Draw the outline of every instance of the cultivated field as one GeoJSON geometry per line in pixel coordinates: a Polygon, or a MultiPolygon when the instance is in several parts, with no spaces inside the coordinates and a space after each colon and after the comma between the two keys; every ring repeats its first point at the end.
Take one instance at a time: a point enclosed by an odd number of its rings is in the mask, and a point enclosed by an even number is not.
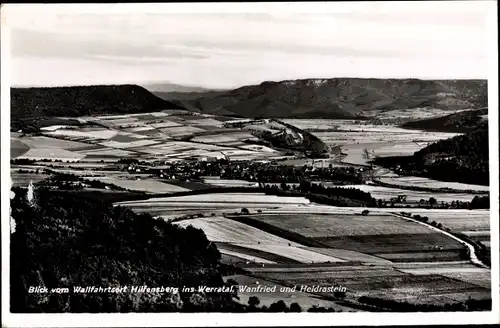
{"type": "Polygon", "coordinates": [[[117,160],[124,157],[132,157],[147,160],[154,160],[160,157],[172,160],[182,160],[187,158],[220,157],[224,156],[221,152],[235,160],[268,160],[274,157],[281,158],[283,154],[267,147],[250,145],[243,143],[249,140],[258,141],[257,137],[253,136],[248,130],[224,128],[223,121],[208,115],[182,115],[188,112],[178,111],[174,113],[165,112],[76,118],[81,122],[96,125],[87,127],[64,125],[57,125],[45,127],[41,132],[44,136],[23,136],[18,133],[11,135],[11,158],[45,159],[80,160],[117,160]],[[195,142],[184,141],[190,138],[195,142]]]}
{"type": "Polygon", "coordinates": [[[346,262],[344,260],[313,251],[309,250],[308,248],[285,245],[254,244],[234,243],[234,245],[256,250],[270,253],[282,256],[293,260],[297,262],[304,263],[327,263],[346,262]]]}
{"type": "Polygon", "coordinates": [[[457,190],[461,190],[486,191],[490,190],[489,186],[475,185],[461,183],[455,182],[446,182],[434,180],[428,178],[422,177],[399,176],[397,177],[383,177],[379,178],[380,181],[386,183],[397,186],[409,187],[414,186],[418,187],[433,188],[439,189],[440,188],[447,188],[457,190]]]}
{"type": "Polygon", "coordinates": [[[205,177],[204,179],[203,177],[203,182],[209,185],[215,186],[226,187],[253,187],[258,186],[258,183],[244,180],[228,179],[221,179],[218,177],[205,177]]]}
{"type": "Polygon", "coordinates": [[[185,191],[189,190],[178,186],[166,183],[161,182],[153,179],[143,179],[137,180],[128,178],[108,177],[84,177],[89,180],[94,180],[115,185],[119,187],[134,191],[143,191],[154,194],[159,193],[172,193],[185,191]]]}
{"type": "Polygon", "coordinates": [[[263,286],[272,287],[272,288],[276,287],[276,292],[269,293],[255,292],[256,293],[248,292],[238,293],[241,303],[247,304],[250,297],[255,296],[259,298],[261,305],[269,306],[271,304],[280,300],[282,300],[289,306],[293,303],[298,303],[304,311],[315,305],[327,308],[333,307],[336,312],[358,312],[357,310],[344,306],[339,305],[331,301],[325,300],[318,296],[311,294],[295,291],[297,292],[281,292],[279,288],[284,286],[273,282],[262,279],[241,275],[232,275],[225,278],[226,281],[230,279],[235,280],[239,285],[252,287],[263,286]]]}
{"type": "Polygon", "coordinates": [[[312,238],[327,237],[354,236],[375,235],[412,234],[424,234],[429,233],[429,229],[419,224],[407,221],[391,215],[369,215],[365,216],[359,215],[316,215],[254,215],[253,218],[281,228],[287,230],[312,238]]]}
{"type": "Polygon", "coordinates": [[[459,260],[463,246],[455,240],[438,232],[432,231],[426,226],[391,215],[348,215],[292,214],[278,215],[261,214],[251,216],[255,219],[291,232],[302,235],[333,249],[349,250],[373,255],[392,261],[428,261],[459,260]],[[436,249],[440,252],[447,252],[445,256],[436,255],[436,249]]]}
{"type": "MultiPolygon", "coordinates": [[[[369,184],[364,184],[362,185],[356,185],[340,186],[342,187],[359,189],[370,193],[373,198],[389,201],[393,198],[397,198],[398,195],[404,195],[407,197],[407,201],[412,202],[417,202],[423,199],[428,201],[430,197],[434,197],[439,202],[443,201],[450,203],[454,201],[470,202],[477,194],[459,193],[429,192],[408,190],[397,188],[392,188],[369,184]]],[[[326,186],[331,186],[331,184],[323,183],[326,186]]]]}
{"type": "Polygon", "coordinates": [[[174,223],[184,227],[191,226],[203,230],[210,241],[219,242],[231,243],[243,245],[256,244],[263,244],[267,246],[272,245],[287,245],[300,246],[297,244],[287,240],[247,225],[227,218],[219,217],[210,217],[208,218],[199,218],[181,221],[174,223]]]}
{"type": "Polygon", "coordinates": [[[449,277],[445,275],[461,275],[469,271],[471,267],[456,271],[452,268],[444,269],[438,272],[429,269],[429,274],[422,271],[415,274],[390,268],[373,266],[367,267],[338,266],[325,268],[321,271],[315,270],[311,272],[306,272],[292,268],[282,272],[278,272],[272,268],[256,268],[254,274],[261,278],[291,285],[326,286],[339,285],[347,288],[347,298],[356,299],[362,295],[397,300],[407,300],[414,303],[443,304],[443,300],[448,300],[444,303],[450,303],[460,295],[461,299],[465,300],[470,296],[477,298],[490,298],[490,293],[489,289],[467,281],[449,277]]]}

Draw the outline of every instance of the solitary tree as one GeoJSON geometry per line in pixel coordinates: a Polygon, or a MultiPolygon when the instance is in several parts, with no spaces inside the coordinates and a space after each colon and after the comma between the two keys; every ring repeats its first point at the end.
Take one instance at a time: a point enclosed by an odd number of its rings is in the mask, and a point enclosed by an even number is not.
{"type": "Polygon", "coordinates": [[[276,302],[271,304],[269,308],[269,311],[272,312],[287,312],[288,308],[286,304],[283,300],[280,300],[276,302]]]}
{"type": "Polygon", "coordinates": [[[290,306],[290,312],[302,312],[302,309],[298,303],[292,303],[290,306]]]}
{"type": "Polygon", "coordinates": [[[260,302],[259,298],[255,296],[251,296],[248,301],[248,305],[252,308],[256,308],[260,303],[260,302]]]}
{"type": "Polygon", "coordinates": [[[437,204],[437,201],[434,197],[430,197],[429,200],[429,205],[432,207],[437,204]]]}
{"type": "Polygon", "coordinates": [[[382,207],[383,206],[383,202],[382,199],[378,199],[378,207],[382,207]]]}

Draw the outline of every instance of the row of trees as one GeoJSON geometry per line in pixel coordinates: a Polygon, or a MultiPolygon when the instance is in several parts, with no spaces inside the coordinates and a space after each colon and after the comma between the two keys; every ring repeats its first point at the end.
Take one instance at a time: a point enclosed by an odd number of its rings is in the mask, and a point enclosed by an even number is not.
{"type": "Polygon", "coordinates": [[[491,299],[485,299],[479,300],[469,299],[463,302],[459,302],[449,303],[442,305],[425,303],[421,304],[410,303],[405,301],[401,301],[378,298],[376,297],[362,296],[358,299],[360,303],[362,303],[397,312],[424,312],[461,311],[490,311],[492,307],[491,299]]]}
{"type": "MultiPolygon", "coordinates": [[[[255,296],[251,296],[248,301],[248,306],[247,308],[248,312],[285,312],[283,313],[303,312],[304,310],[299,304],[295,302],[290,304],[289,306],[282,300],[273,303],[268,306],[259,306],[260,302],[259,298],[255,296]]],[[[332,307],[326,308],[322,306],[314,305],[305,311],[310,312],[342,312],[337,310],[332,307]]]]}

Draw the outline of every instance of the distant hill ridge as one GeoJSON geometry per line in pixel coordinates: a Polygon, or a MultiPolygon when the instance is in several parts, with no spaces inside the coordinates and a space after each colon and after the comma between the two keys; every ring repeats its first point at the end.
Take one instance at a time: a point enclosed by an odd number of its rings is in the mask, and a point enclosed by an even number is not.
{"type": "Polygon", "coordinates": [[[178,99],[207,114],[232,115],[243,117],[289,118],[350,118],[362,116],[364,111],[375,110],[390,111],[388,110],[428,107],[453,110],[483,107],[487,106],[487,80],[430,80],[408,79],[373,79],[351,78],[331,78],[329,79],[312,79],[290,80],[275,82],[267,81],[257,85],[244,86],[231,91],[202,94],[199,98],[195,99],[178,95],[178,99]]]}
{"type": "Polygon", "coordinates": [[[101,114],[120,114],[137,113],[158,111],[168,109],[184,109],[180,106],[169,102],[154,95],[141,86],[135,85],[96,85],[91,86],[47,87],[19,88],[11,88],[11,116],[13,119],[27,117],[65,116],[70,117],[87,116],[101,114]]]}

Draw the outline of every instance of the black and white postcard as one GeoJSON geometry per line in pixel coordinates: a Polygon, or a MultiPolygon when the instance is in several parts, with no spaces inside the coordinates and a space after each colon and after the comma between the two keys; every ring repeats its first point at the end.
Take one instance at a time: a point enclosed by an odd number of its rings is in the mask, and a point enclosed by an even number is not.
{"type": "Polygon", "coordinates": [[[7,327],[179,326],[341,325],[499,323],[498,92],[497,3],[492,1],[395,2],[103,4],[8,4],[1,7],[2,123],[2,324],[7,327]]]}

